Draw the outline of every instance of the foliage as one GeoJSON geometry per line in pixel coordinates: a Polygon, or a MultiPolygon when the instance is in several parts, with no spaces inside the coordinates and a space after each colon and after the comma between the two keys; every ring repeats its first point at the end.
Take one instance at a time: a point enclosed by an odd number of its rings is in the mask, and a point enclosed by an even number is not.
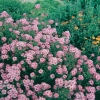
{"type": "Polygon", "coordinates": [[[96,37],[100,36],[100,11],[99,13],[100,7],[100,1],[98,0],[63,0],[64,4],[66,4],[66,12],[67,16],[66,17],[66,21],[65,19],[63,20],[62,21],[60,28],[64,30],[68,29],[71,33],[71,43],[75,46],[82,50],[83,52],[83,54],[85,54],[89,57],[90,57],[92,52],[93,53],[95,54],[95,59],[99,54],[97,48],[99,49],[100,47],[100,40],[98,39],[96,40],[91,38],[93,37],[98,38],[96,37]]]}
{"type": "Polygon", "coordinates": [[[41,6],[41,9],[37,10],[35,9],[34,8],[31,12],[32,15],[29,16],[35,18],[36,16],[41,17],[42,18],[42,19],[42,20],[43,21],[50,20],[50,19],[54,20],[54,21],[59,23],[61,20],[62,19],[66,18],[65,17],[65,13],[66,15],[65,10],[66,12],[66,8],[63,3],[64,2],[59,2],[55,0],[39,0],[33,5],[38,4],[42,5],[41,6]],[[45,15],[47,16],[43,17],[43,18],[42,17],[40,16],[44,14],[45,15]]]}
{"type": "Polygon", "coordinates": [[[31,14],[30,13],[30,12],[33,8],[33,7],[32,3],[23,3],[18,0],[0,0],[0,12],[5,11],[7,11],[12,17],[15,21],[23,17],[23,13],[31,14]]]}

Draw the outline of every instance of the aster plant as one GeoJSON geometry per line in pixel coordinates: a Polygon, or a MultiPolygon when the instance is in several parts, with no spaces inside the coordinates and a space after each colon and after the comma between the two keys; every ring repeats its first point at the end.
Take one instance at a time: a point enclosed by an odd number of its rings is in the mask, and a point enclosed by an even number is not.
{"type": "MultiPolygon", "coordinates": [[[[89,59],[86,55],[81,55],[81,51],[77,48],[70,44],[70,35],[69,31],[66,31],[62,33],[62,37],[59,37],[57,33],[56,28],[51,27],[51,24],[55,23],[54,22],[53,20],[48,20],[48,21],[47,25],[40,22],[38,17],[33,19],[27,19],[27,17],[25,14],[25,18],[23,18],[14,22],[12,18],[8,14],[5,10],[0,15],[0,100],[95,100],[95,92],[100,90],[100,74],[98,74],[97,69],[100,69],[100,57],[97,58],[97,63],[98,64],[94,65],[93,61],[89,59]],[[42,28],[39,27],[42,26],[42,28]]],[[[41,9],[39,4],[35,6],[37,10],[41,9]]]]}

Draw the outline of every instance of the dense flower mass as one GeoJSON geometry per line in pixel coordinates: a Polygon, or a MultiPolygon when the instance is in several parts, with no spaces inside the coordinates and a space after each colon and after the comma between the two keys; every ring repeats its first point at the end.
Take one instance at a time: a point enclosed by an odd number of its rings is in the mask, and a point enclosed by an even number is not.
{"type": "MultiPolygon", "coordinates": [[[[100,58],[98,55],[97,59],[97,63],[98,64],[94,65],[93,61],[89,59],[86,55],[81,55],[81,51],[72,45],[70,43],[70,35],[69,31],[66,31],[62,33],[62,37],[58,37],[56,29],[51,27],[51,24],[55,23],[53,22],[55,21],[49,19],[48,24],[50,23],[50,25],[43,25],[42,22],[39,22],[39,18],[34,19],[30,19],[24,18],[14,22],[12,18],[8,15],[6,11],[5,11],[0,14],[0,100],[67,100],[65,99],[72,100],[95,100],[95,92],[100,90],[100,75],[98,72],[97,74],[97,69],[100,69],[100,58]]],[[[35,6],[37,9],[41,8],[39,4],[35,6]]]]}

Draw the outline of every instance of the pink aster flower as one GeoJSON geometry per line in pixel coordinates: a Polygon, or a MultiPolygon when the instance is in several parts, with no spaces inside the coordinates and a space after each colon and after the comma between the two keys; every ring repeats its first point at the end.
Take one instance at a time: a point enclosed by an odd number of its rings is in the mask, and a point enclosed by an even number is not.
{"type": "Polygon", "coordinates": [[[93,85],[94,83],[95,82],[91,79],[92,80],[89,80],[90,85],[93,85]]]}
{"type": "Polygon", "coordinates": [[[61,67],[59,66],[56,70],[57,74],[63,74],[63,71],[61,67]]]}
{"type": "Polygon", "coordinates": [[[59,86],[60,87],[62,87],[64,84],[64,82],[62,78],[58,78],[56,79],[55,80],[55,84],[59,86]]]}
{"type": "Polygon", "coordinates": [[[75,76],[77,73],[77,69],[75,67],[71,72],[72,76],[75,76]]]}
{"type": "Polygon", "coordinates": [[[83,60],[80,59],[77,61],[78,65],[82,65],[83,64],[83,60]]]}
{"type": "Polygon", "coordinates": [[[45,58],[40,58],[40,63],[44,63],[46,61],[45,58]]]}
{"type": "Polygon", "coordinates": [[[6,37],[2,37],[1,39],[4,43],[7,39],[6,37]]]}
{"type": "Polygon", "coordinates": [[[90,55],[93,57],[96,55],[93,53],[90,55]]]}
{"type": "Polygon", "coordinates": [[[35,75],[35,73],[33,72],[29,75],[32,77],[36,76],[35,75]]]}
{"type": "Polygon", "coordinates": [[[49,69],[47,70],[51,70],[51,66],[46,67],[49,69]]]}
{"type": "Polygon", "coordinates": [[[41,69],[38,71],[41,75],[43,72],[43,70],[41,69]]]}
{"type": "Polygon", "coordinates": [[[3,17],[8,17],[8,13],[5,11],[2,12],[0,17],[2,18],[3,17]]]}
{"type": "Polygon", "coordinates": [[[58,62],[56,57],[50,57],[49,60],[49,64],[51,65],[55,64],[53,65],[57,65],[58,62]]]}
{"type": "Polygon", "coordinates": [[[36,4],[35,7],[36,9],[40,9],[40,4],[36,4]]]}
{"type": "Polygon", "coordinates": [[[11,18],[6,18],[6,23],[12,23],[14,20],[11,18]]]}
{"type": "Polygon", "coordinates": [[[79,75],[78,78],[78,80],[84,80],[84,79],[83,75],[79,75]]]}
{"type": "Polygon", "coordinates": [[[59,94],[58,93],[54,93],[54,98],[58,98],[59,96],[59,94]]]}
{"type": "Polygon", "coordinates": [[[41,86],[43,90],[46,90],[52,87],[48,84],[43,82],[42,81],[41,86]]]}
{"type": "Polygon", "coordinates": [[[17,59],[17,57],[13,57],[13,61],[16,61],[17,59]]]}
{"type": "Polygon", "coordinates": [[[49,20],[49,23],[52,24],[55,22],[53,20],[49,20]]]}
{"type": "Polygon", "coordinates": [[[38,67],[38,63],[37,62],[33,62],[32,64],[31,62],[31,67],[35,69],[38,67]]]}
{"type": "Polygon", "coordinates": [[[51,79],[55,78],[55,76],[56,75],[52,74],[50,76],[51,79]]]}
{"type": "Polygon", "coordinates": [[[26,100],[26,96],[23,94],[19,94],[18,96],[18,100],[26,100]]]}
{"type": "Polygon", "coordinates": [[[100,90],[100,86],[97,86],[96,89],[99,90],[100,90]]]}
{"type": "Polygon", "coordinates": [[[0,91],[3,93],[1,94],[6,94],[8,92],[5,90],[0,91]]]}
{"type": "Polygon", "coordinates": [[[97,60],[100,61],[100,56],[99,57],[98,55],[97,60]]]}
{"type": "Polygon", "coordinates": [[[41,97],[40,96],[38,100],[47,100],[45,98],[41,97]]]}
{"type": "Polygon", "coordinates": [[[70,32],[68,31],[66,31],[61,34],[64,34],[68,39],[70,36],[70,32]]]}
{"type": "Polygon", "coordinates": [[[4,25],[3,24],[0,20],[0,26],[4,25]]]}
{"type": "Polygon", "coordinates": [[[51,98],[52,97],[52,93],[51,90],[48,90],[44,92],[43,95],[51,98]]]}
{"type": "Polygon", "coordinates": [[[34,89],[36,92],[40,92],[42,87],[41,86],[40,84],[36,84],[35,86],[34,84],[34,89]]]}
{"type": "Polygon", "coordinates": [[[4,65],[4,63],[0,63],[0,67],[1,69],[4,65]]]}
{"type": "Polygon", "coordinates": [[[68,74],[67,66],[65,65],[64,64],[62,68],[63,72],[63,73],[68,74]]]}

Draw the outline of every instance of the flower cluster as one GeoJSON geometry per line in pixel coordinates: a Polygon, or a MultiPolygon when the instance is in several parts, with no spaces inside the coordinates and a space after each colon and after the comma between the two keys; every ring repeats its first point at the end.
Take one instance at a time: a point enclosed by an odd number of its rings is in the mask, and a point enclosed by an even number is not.
{"type": "Polygon", "coordinates": [[[100,43],[100,36],[96,37],[92,36],[92,41],[93,39],[92,44],[96,45],[100,43]]]}
{"type": "MultiPolygon", "coordinates": [[[[55,99],[62,100],[68,99],[75,100],[95,100],[95,92],[99,90],[100,90],[99,83],[100,79],[100,75],[97,71],[97,69],[100,69],[100,57],[97,58],[98,64],[94,65],[93,61],[88,59],[89,58],[85,55],[81,55],[81,51],[72,45],[70,43],[70,35],[69,31],[66,31],[62,33],[63,37],[59,37],[55,28],[51,27],[51,25],[54,21],[49,19],[48,24],[50,23],[50,25],[45,25],[41,30],[38,26],[43,23],[39,22],[39,18],[34,19],[30,19],[24,18],[19,20],[15,23],[12,18],[8,15],[6,11],[5,11],[0,14],[0,100],[57,100],[55,99]]],[[[39,3],[36,7],[38,10],[40,7],[39,3]]]]}

